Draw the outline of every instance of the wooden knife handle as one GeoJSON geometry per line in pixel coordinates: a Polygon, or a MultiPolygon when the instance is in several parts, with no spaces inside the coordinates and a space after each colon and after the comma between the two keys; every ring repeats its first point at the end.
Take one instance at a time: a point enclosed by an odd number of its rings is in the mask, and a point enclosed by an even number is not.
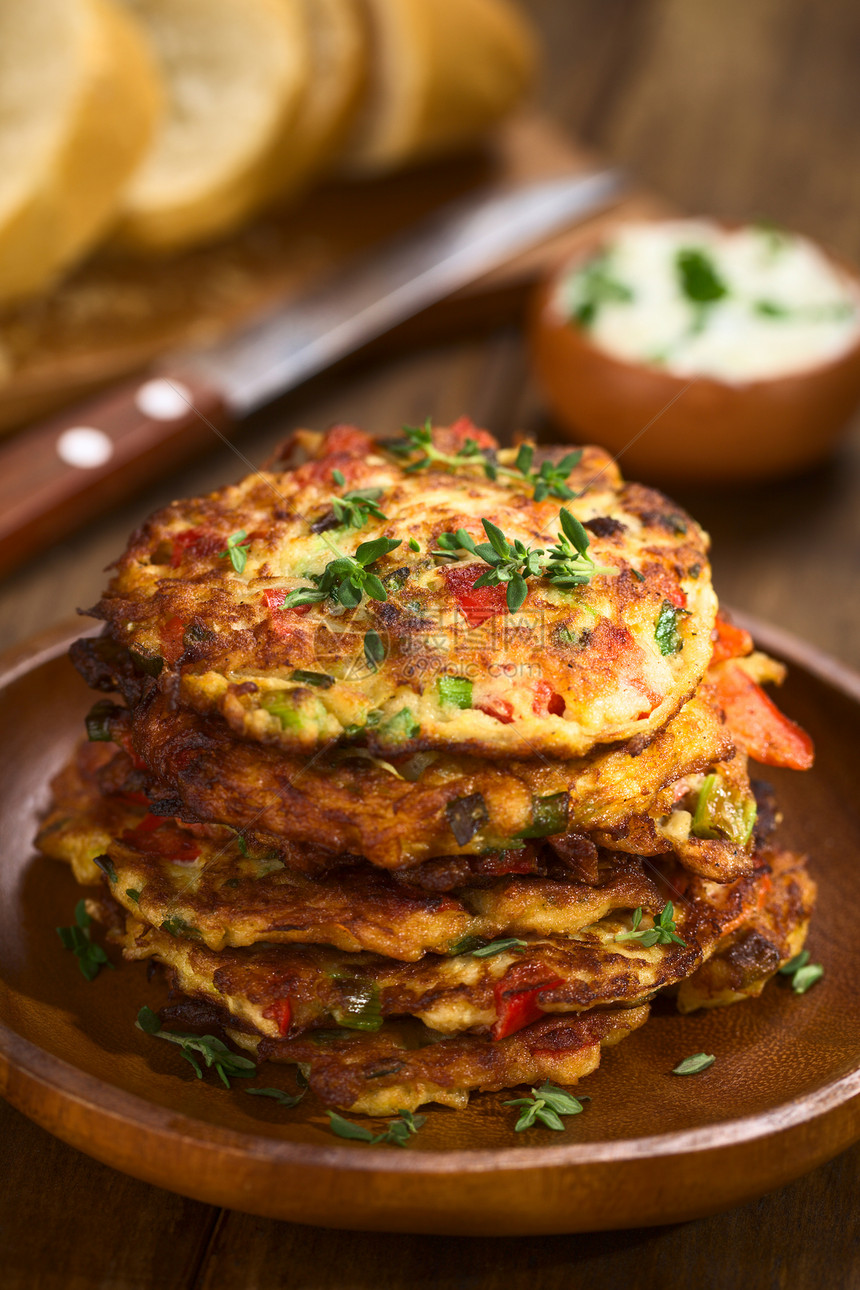
{"type": "Polygon", "coordinates": [[[85,522],[193,456],[217,438],[211,426],[224,430],[229,418],[221,394],[187,373],[162,370],[112,388],[47,420],[25,429],[0,446],[0,574],[6,573],[85,522]]]}

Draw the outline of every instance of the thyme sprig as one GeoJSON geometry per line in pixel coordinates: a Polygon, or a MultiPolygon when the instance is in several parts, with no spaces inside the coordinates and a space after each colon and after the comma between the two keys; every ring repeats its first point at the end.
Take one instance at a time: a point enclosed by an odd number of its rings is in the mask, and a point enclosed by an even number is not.
{"type": "Polygon", "coordinates": [[[676,943],[686,948],[687,943],[678,935],[674,919],[674,910],[672,902],[667,902],[651,929],[640,929],[644,910],[640,907],[636,909],[633,916],[631,930],[617,933],[614,938],[616,942],[637,941],[645,948],[653,947],[654,945],[676,943]]]}
{"type": "Polygon", "coordinates": [[[75,924],[69,927],[60,927],[56,929],[64,948],[72,951],[77,958],[81,972],[88,981],[93,981],[103,967],[114,968],[104,949],[91,940],[90,926],[93,920],[86,910],[86,900],[80,899],[75,908],[75,924]]]}
{"type": "Polygon", "coordinates": [[[355,608],[366,594],[371,599],[385,602],[388,598],[386,590],[381,580],[372,570],[371,566],[379,559],[401,545],[401,540],[381,537],[360,544],[353,557],[341,555],[328,563],[322,573],[308,575],[314,586],[298,588],[287,594],[282,607],[289,609],[308,604],[317,604],[331,596],[346,608],[355,608]]]}
{"type": "Polygon", "coordinates": [[[509,478],[532,488],[534,500],[539,502],[549,496],[568,501],[577,495],[567,484],[568,476],[582,458],[582,450],[574,450],[558,462],[544,461],[536,472],[532,468],[535,449],[533,444],[525,443],[520,446],[512,468],[499,464],[492,451],[482,449],[475,440],[467,438],[458,453],[446,453],[434,445],[432,437],[432,421],[428,418],[424,425],[419,427],[403,426],[404,439],[388,444],[388,450],[397,456],[408,457],[417,452],[421,455],[403,467],[405,473],[415,473],[434,465],[445,465],[455,469],[472,466],[481,468],[488,479],[509,478]]]}
{"type": "Polygon", "coordinates": [[[371,1145],[387,1144],[405,1147],[412,1135],[416,1134],[426,1121],[427,1116],[415,1115],[410,1111],[402,1109],[398,1111],[399,1119],[391,1121],[385,1131],[377,1135],[364,1125],[360,1125],[345,1119],[333,1111],[327,1111],[333,1133],[342,1138],[365,1142],[371,1145]]]}
{"type": "Polygon", "coordinates": [[[585,1110],[581,1102],[591,1100],[586,1097],[579,1099],[548,1080],[538,1088],[531,1088],[531,1097],[524,1097],[504,1102],[504,1106],[520,1106],[524,1108],[520,1114],[515,1127],[515,1132],[521,1132],[533,1126],[536,1120],[546,1127],[555,1131],[563,1131],[566,1127],[560,1117],[578,1114],[585,1110]]]}
{"type": "Polygon", "coordinates": [[[614,569],[596,565],[588,554],[589,538],[584,526],[563,506],[560,511],[561,530],[557,535],[557,544],[547,549],[526,547],[519,539],[510,540],[492,521],[481,519],[489,542],[478,543],[462,528],[455,533],[446,532],[439,535],[435,554],[450,558],[465,550],[491,567],[472,584],[475,589],[485,586],[507,585],[506,602],[510,613],[516,613],[525,601],[528,590],[526,580],[530,577],[543,577],[559,589],[566,590],[587,584],[596,574],[613,574],[614,569]]]}
{"type": "MultiPolygon", "coordinates": [[[[331,497],[331,509],[340,527],[349,527],[357,529],[365,527],[371,517],[375,519],[385,521],[387,517],[377,504],[384,491],[379,488],[369,488],[345,492],[341,497],[331,497]]],[[[342,488],[347,481],[341,471],[335,469],[332,473],[335,483],[342,488]]]]}
{"type": "Polygon", "coordinates": [[[220,559],[229,558],[235,571],[240,574],[244,572],[251,544],[247,540],[247,534],[245,530],[240,530],[228,536],[226,548],[218,553],[220,559]]]}
{"type": "Polygon", "coordinates": [[[221,1040],[214,1036],[162,1030],[157,1014],[145,1006],[140,1009],[135,1023],[137,1028],[149,1035],[161,1038],[178,1045],[182,1055],[193,1067],[198,1079],[202,1078],[203,1070],[198,1059],[202,1058],[207,1068],[214,1068],[225,1087],[230,1088],[230,1078],[252,1078],[258,1069],[253,1061],[234,1053],[221,1040]]]}

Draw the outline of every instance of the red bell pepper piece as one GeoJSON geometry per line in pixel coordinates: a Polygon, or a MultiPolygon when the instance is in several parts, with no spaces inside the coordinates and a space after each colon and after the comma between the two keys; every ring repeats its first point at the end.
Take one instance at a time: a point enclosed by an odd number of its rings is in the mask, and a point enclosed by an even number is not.
{"type": "Polygon", "coordinates": [[[262,1016],[268,1020],[274,1021],[281,1036],[285,1036],[290,1028],[292,1016],[291,1002],[288,997],[275,1002],[263,1011],[262,1016]]]}
{"type": "Polygon", "coordinates": [[[458,564],[443,568],[441,572],[447,588],[470,627],[478,626],[493,616],[507,613],[506,590],[504,585],[487,586],[476,588],[472,585],[486,569],[482,564],[458,564]]]}
{"type": "Polygon", "coordinates": [[[163,626],[160,633],[161,645],[161,653],[169,664],[175,664],[185,650],[184,639],[185,623],[177,616],[172,616],[163,626]]]}
{"type": "MultiPolygon", "coordinates": [[[[280,610],[288,593],[284,590],[278,589],[266,589],[263,593],[263,598],[269,611],[273,611],[280,610]]],[[[309,612],[311,605],[306,604],[297,606],[282,612],[287,613],[292,613],[301,616],[309,612]]]]}
{"type": "Polygon", "coordinates": [[[374,442],[372,436],[354,425],[346,423],[336,423],[327,430],[320,449],[320,457],[330,456],[336,454],[346,454],[351,456],[364,457],[373,451],[374,442]]]}
{"type": "Polygon", "coordinates": [[[472,704],[474,708],[504,724],[511,724],[513,720],[513,706],[509,701],[498,698],[494,698],[472,704]]]}
{"type": "Polygon", "coordinates": [[[814,751],[812,741],[806,732],[782,713],[760,687],[738,666],[725,665],[720,671],[715,688],[718,701],[725,712],[727,724],[738,745],[756,761],[768,765],[801,770],[809,769],[813,763],[814,751]]]}
{"type": "Polygon", "coordinates": [[[542,679],[536,684],[532,708],[533,713],[537,715],[549,715],[563,716],[566,706],[565,701],[561,695],[554,691],[550,683],[542,679]]]}
{"type": "Polygon", "coordinates": [[[133,829],[122,834],[122,841],[129,841],[142,848],[160,855],[179,863],[191,863],[200,857],[200,849],[196,842],[170,818],[158,816],[148,813],[133,829]]]}
{"type": "Polygon", "coordinates": [[[455,455],[462,450],[467,441],[473,441],[481,450],[498,448],[498,440],[487,431],[476,426],[468,416],[462,416],[447,427],[434,427],[432,432],[433,444],[440,451],[450,455],[455,455]]]}
{"type": "Polygon", "coordinates": [[[541,983],[522,990],[506,990],[504,979],[495,985],[494,996],[497,1019],[491,1031],[491,1038],[496,1041],[506,1038],[542,1016],[544,1012],[538,1001],[538,995],[544,991],[553,989],[562,984],[561,978],[551,978],[541,983]]]}
{"type": "Polygon", "coordinates": [[[747,655],[753,650],[753,640],[749,633],[743,629],[734,625],[718,614],[712,634],[713,648],[711,659],[712,664],[747,655]]]}
{"type": "Polygon", "coordinates": [[[225,541],[217,535],[206,529],[199,527],[193,527],[176,534],[172,535],[170,539],[172,546],[170,564],[172,568],[178,568],[189,554],[201,557],[207,557],[216,553],[225,547],[225,541]]]}

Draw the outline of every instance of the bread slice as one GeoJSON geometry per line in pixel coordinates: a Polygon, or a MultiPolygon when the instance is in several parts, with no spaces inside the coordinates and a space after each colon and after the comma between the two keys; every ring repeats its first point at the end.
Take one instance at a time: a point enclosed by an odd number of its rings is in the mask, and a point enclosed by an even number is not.
{"type": "Polygon", "coordinates": [[[0,301],[11,301],[42,290],[97,240],[119,204],[123,187],[148,147],[161,107],[161,81],[145,37],[114,0],[28,0],[0,5],[0,301]]]}
{"type": "Polygon", "coordinates": [[[283,138],[289,135],[300,110],[309,73],[310,34],[304,0],[124,0],[146,28],[156,48],[168,87],[169,108],[162,128],[128,191],[117,237],[139,249],[167,252],[208,240],[233,230],[265,201],[271,189],[273,165],[277,165],[283,138]]]}
{"type": "Polygon", "coordinates": [[[325,169],[342,146],[350,129],[367,80],[369,56],[366,26],[357,0],[303,0],[310,37],[310,73],[301,105],[292,129],[283,135],[280,146],[270,165],[271,191],[276,198],[290,196],[325,169]]]}
{"type": "Polygon", "coordinates": [[[362,0],[372,48],[372,71],[366,101],[343,156],[343,167],[354,172],[378,172],[432,155],[456,150],[474,141],[516,104],[532,81],[536,63],[536,46],[532,31],[518,9],[508,0],[362,0]]]}

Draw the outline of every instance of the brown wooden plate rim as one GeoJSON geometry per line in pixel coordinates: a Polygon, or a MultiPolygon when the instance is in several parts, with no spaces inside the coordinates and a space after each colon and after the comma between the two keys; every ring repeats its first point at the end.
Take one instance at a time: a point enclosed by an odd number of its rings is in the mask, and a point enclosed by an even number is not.
{"type": "MultiPolygon", "coordinates": [[[[96,1116],[135,1124],[158,1137],[178,1138],[242,1159],[264,1161],[271,1166],[299,1166],[378,1173],[384,1154],[384,1172],[400,1174],[448,1174],[453,1170],[473,1174],[501,1170],[524,1170],[632,1162],[647,1158],[680,1156],[724,1149],[780,1134],[844,1108],[860,1094],[860,1054],[857,1069],[804,1096],[754,1115],[690,1130],[601,1143],[539,1147],[462,1150],[427,1153],[414,1146],[407,1152],[359,1151],[347,1147],[275,1141],[260,1135],[241,1133],[160,1108],[133,1094],[124,1092],[42,1049],[0,1022],[0,1089],[11,1103],[29,1114],[28,1085],[48,1091],[61,1101],[70,1100],[96,1116]]],[[[860,674],[788,632],[736,611],[732,617],[753,634],[757,644],[803,668],[860,703],[860,674]]],[[[72,620],[61,623],[0,657],[0,689],[64,653],[74,638],[91,632],[72,620]]],[[[45,1126],[64,1136],[59,1119],[35,1115],[45,1126]]]]}

